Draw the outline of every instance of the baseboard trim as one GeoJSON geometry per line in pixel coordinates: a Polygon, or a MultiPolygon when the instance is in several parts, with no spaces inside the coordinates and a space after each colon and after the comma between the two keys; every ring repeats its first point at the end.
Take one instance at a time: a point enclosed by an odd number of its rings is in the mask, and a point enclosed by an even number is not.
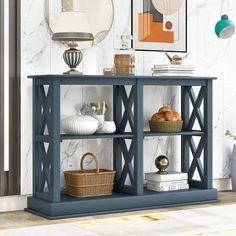
{"type": "Polygon", "coordinates": [[[215,188],[219,191],[225,191],[232,190],[232,188],[231,179],[229,178],[222,178],[220,179],[214,179],[213,182],[213,188],[215,188]]]}
{"type": "Polygon", "coordinates": [[[29,197],[25,195],[21,195],[19,196],[12,196],[0,197],[0,212],[4,212],[15,211],[22,210],[27,207],[27,197],[29,197]]]}

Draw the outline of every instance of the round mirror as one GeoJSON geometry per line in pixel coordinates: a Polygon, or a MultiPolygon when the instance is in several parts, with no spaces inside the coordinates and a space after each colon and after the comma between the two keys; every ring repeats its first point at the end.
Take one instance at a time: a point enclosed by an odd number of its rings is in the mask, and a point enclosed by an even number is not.
{"type": "MultiPolygon", "coordinates": [[[[100,43],[108,34],[112,26],[113,21],[114,17],[114,6],[112,0],[46,0],[46,17],[50,28],[52,32],[54,32],[58,17],[61,11],[82,11],[86,12],[89,24],[93,34],[94,38],[93,45],[100,43]]],[[[83,42],[84,47],[86,47],[83,42]]],[[[81,43],[80,46],[81,49],[81,43]]]]}

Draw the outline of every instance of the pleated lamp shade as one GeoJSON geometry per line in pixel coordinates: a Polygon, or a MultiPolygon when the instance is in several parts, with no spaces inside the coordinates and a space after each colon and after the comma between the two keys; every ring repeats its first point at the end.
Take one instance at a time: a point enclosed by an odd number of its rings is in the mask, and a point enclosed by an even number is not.
{"type": "Polygon", "coordinates": [[[85,12],[74,11],[72,12],[64,12],[60,13],[56,27],[55,31],[52,37],[53,40],[62,41],[91,41],[94,39],[90,29],[86,14],[85,12]]]}

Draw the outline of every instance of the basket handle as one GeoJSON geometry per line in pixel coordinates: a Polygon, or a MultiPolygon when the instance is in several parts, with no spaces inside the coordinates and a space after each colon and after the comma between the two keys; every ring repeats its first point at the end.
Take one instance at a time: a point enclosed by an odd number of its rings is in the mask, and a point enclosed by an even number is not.
{"type": "Polygon", "coordinates": [[[80,164],[81,170],[84,170],[83,164],[84,160],[87,156],[91,156],[95,162],[96,164],[96,172],[98,175],[99,171],[99,163],[96,157],[93,153],[87,152],[89,153],[86,153],[82,156],[80,164]]]}

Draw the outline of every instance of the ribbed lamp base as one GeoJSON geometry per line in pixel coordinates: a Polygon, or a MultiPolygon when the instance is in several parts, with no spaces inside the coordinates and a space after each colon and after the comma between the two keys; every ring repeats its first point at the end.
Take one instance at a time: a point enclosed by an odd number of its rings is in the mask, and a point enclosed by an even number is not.
{"type": "Polygon", "coordinates": [[[82,52],[76,48],[77,44],[73,43],[71,43],[70,45],[69,43],[70,48],[63,53],[63,57],[65,62],[70,68],[70,70],[69,71],[64,73],[65,74],[83,74],[76,70],[76,67],[81,63],[83,56],[82,52]]]}

